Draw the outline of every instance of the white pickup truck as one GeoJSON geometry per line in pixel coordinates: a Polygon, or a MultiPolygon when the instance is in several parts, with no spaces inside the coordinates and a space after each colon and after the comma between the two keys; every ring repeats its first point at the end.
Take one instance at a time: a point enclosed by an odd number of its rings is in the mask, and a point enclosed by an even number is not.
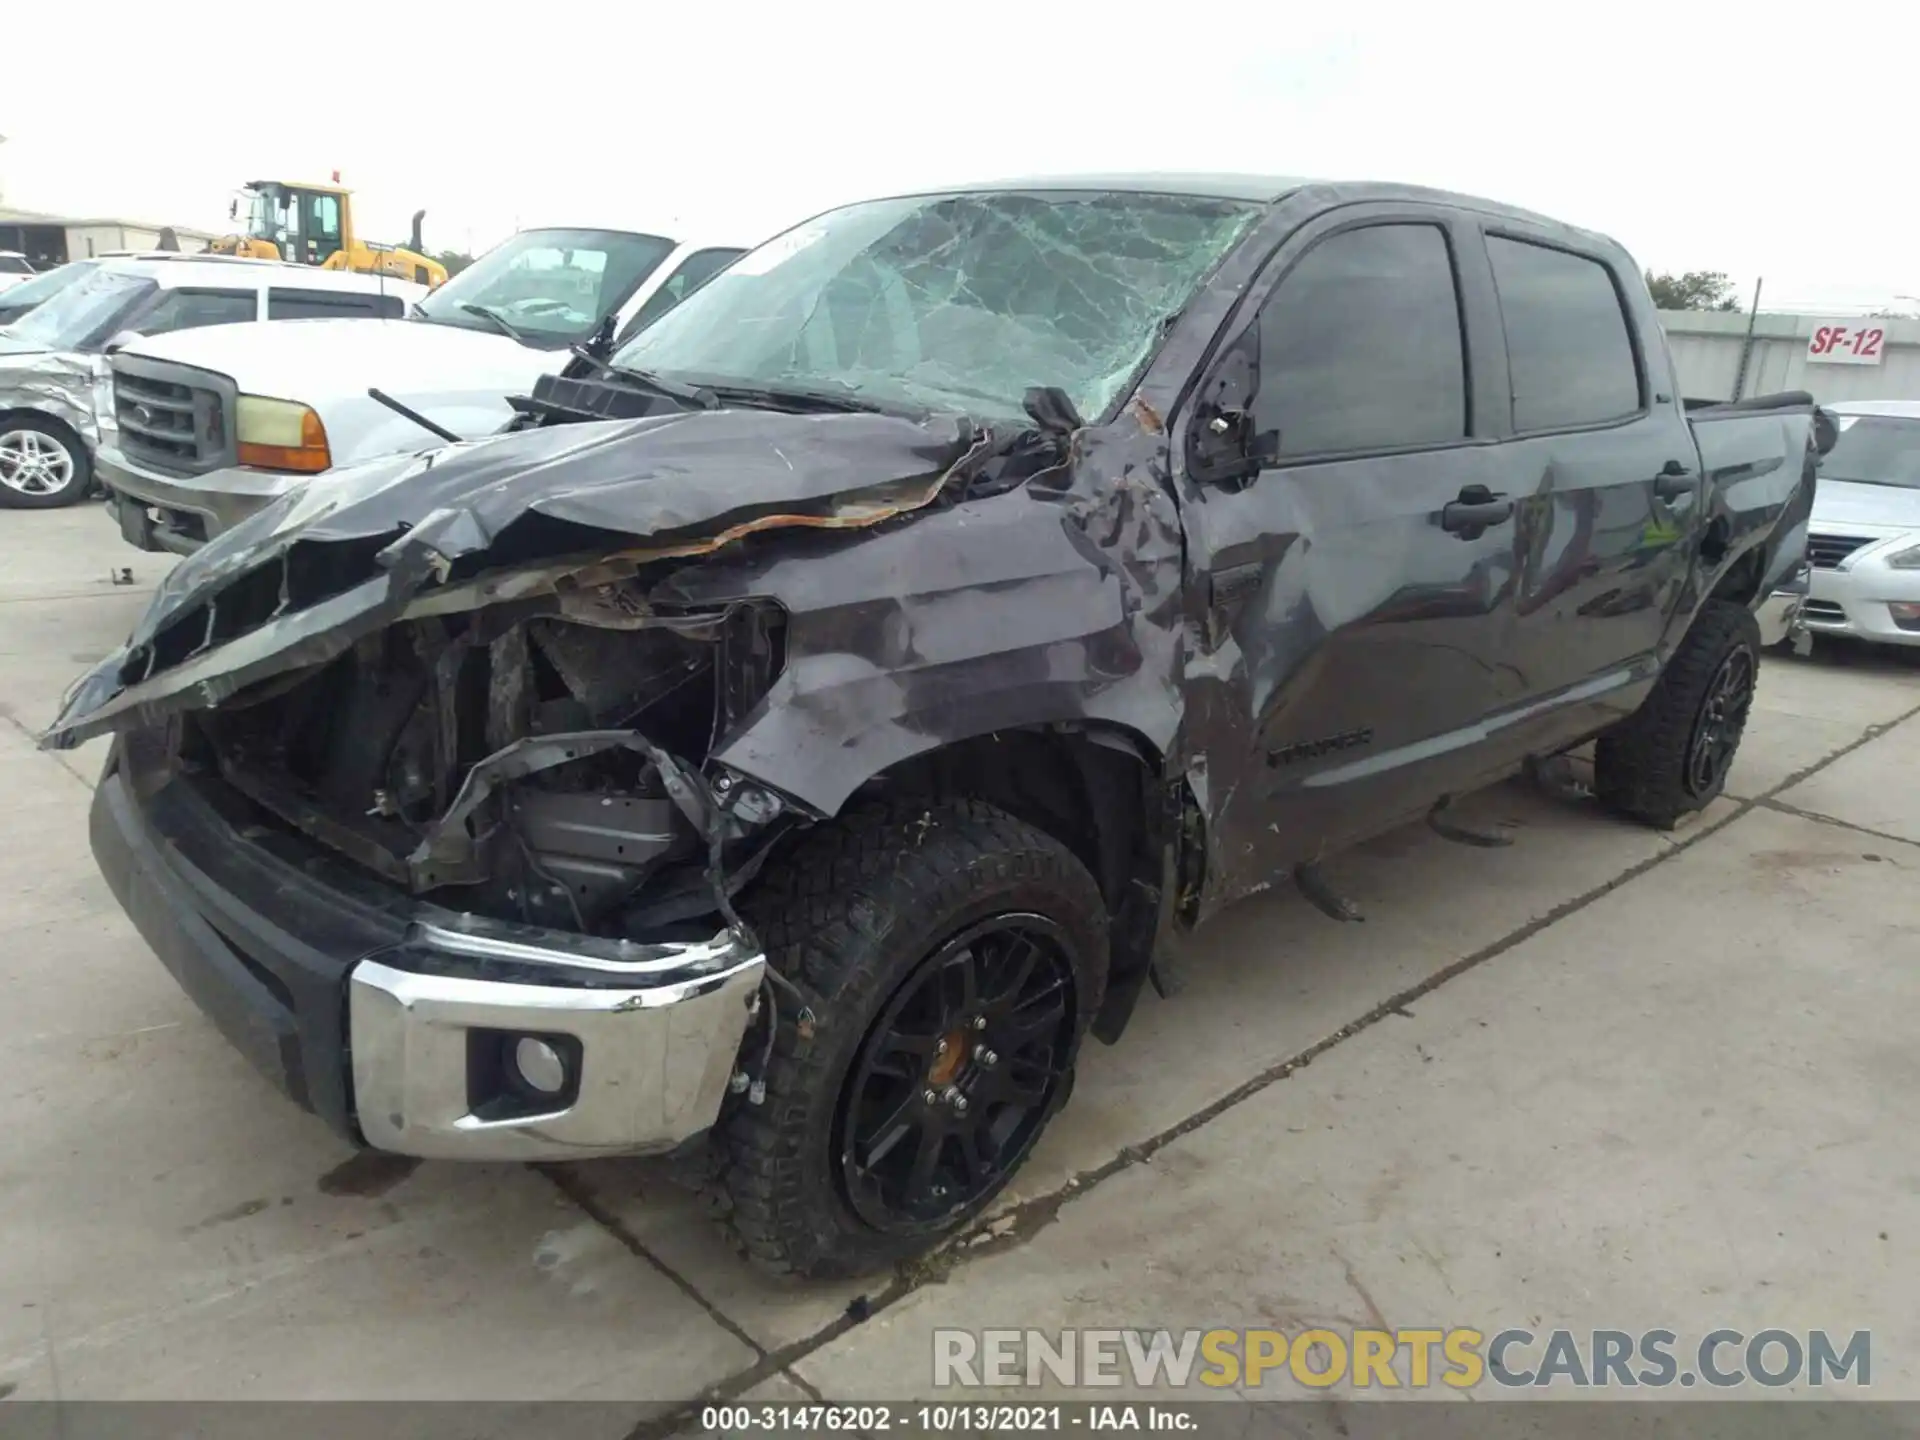
{"type": "Polygon", "coordinates": [[[381,322],[315,320],[169,336],[126,346],[112,359],[114,439],[102,447],[97,466],[126,540],[140,549],[188,553],[314,476],[366,458],[495,433],[513,418],[509,398],[569,364],[572,351],[609,327],[616,342],[634,334],[738,257],[743,247],[603,228],[547,228],[520,231],[412,306],[406,318],[381,322]]]}

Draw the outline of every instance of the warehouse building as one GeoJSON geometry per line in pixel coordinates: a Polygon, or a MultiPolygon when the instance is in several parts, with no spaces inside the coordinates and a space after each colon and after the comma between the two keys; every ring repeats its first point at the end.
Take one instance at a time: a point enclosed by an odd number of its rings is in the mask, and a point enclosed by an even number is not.
{"type": "Polygon", "coordinates": [[[114,218],[75,217],[0,207],[0,251],[14,251],[27,255],[36,268],[42,269],[69,261],[117,252],[174,249],[191,252],[202,251],[215,237],[212,233],[195,229],[114,218]]]}
{"type": "Polygon", "coordinates": [[[1887,399],[1920,400],[1920,320],[1780,313],[1748,314],[1698,311],[1660,312],[1684,397],[1692,399],[1730,400],[1784,391],[1807,390],[1820,402],[1887,399]]]}

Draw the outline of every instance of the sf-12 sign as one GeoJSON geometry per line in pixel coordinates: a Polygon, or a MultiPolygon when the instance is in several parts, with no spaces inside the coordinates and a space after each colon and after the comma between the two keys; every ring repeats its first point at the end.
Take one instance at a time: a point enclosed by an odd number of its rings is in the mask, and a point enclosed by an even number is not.
{"type": "Polygon", "coordinates": [[[1886,339],[1884,325],[1870,320],[1849,322],[1838,321],[1817,325],[1810,339],[1806,356],[1808,363],[1867,365],[1881,364],[1886,339]]]}

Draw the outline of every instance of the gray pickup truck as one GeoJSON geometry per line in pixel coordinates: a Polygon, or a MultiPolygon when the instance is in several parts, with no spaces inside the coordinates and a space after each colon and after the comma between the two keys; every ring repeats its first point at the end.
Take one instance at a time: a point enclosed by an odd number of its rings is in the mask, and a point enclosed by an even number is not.
{"type": "Polygon", "coordinates": [[[826,1275],[883,1266],[966,1224],[1006,1182],[1068,1094],[1082,1037],[1116,1040],[1147,983],[1172,990],[1171,942],[1238,898],[1289,879],[1344,916],[1315,859],[1422,815],[1461,839],[1449,799],[1591,740],[1601,801],[1666,827],[1718,795],[1746,722],[1762,649],[1797,604],[1820,439],[1807,396],[1687,409],[1638,269],[1616,243],[1506,206],[1414,188],[1221,177],[1133,176],[1031,181],[868,201],[820,215],[752,252],[620,350],[541,381],[510,434],[351,467],[276,503],[180,564],[122,650],[75,683],[45,744],[117,732],[92,814],[97,859],[140,933],[225,1034],[298,1102],[362,1145],[424,1157],[535,1160],[640,1151],[696,1161],[747,1253],[771,1269],[826,1275]]]}

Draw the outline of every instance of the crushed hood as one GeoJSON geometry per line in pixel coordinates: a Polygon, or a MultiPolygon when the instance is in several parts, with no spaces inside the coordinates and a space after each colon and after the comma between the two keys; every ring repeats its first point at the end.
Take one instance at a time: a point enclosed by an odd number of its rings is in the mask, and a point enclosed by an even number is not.
{"type": "Polygon", "coordinates": [[[568,354],[527,348],[499,333],[412,320],[342,319],[266,320],[201,328],[148,339],[127,348],[126,354],[175,362],[227,375],[244,391],[309,402],[332,392],[363,395],[369,386],[402,393],[428,388],[498,388],[502,394],[529,387],[539,376],[564,366],[568,354]]]}
{"type": "Polygon", "coordinates": [[[75,683],[41,744],[64,749],[105,731],[147,724],[173,711],[210,706],[263,678],[333,659],[360,638],[419,608],[450,611],[551,593],[574,573],[623,558],[634,562],[707,553],[749,533],[788,526],[864,527],[930,503],[957,467],[987,448],[968,422],[947,417],[923,422],[874,414],[798,415],[741,408],[538,429],[335,471],[279,501],[184,560],[163,582],[126,645],[75,683]]]}

